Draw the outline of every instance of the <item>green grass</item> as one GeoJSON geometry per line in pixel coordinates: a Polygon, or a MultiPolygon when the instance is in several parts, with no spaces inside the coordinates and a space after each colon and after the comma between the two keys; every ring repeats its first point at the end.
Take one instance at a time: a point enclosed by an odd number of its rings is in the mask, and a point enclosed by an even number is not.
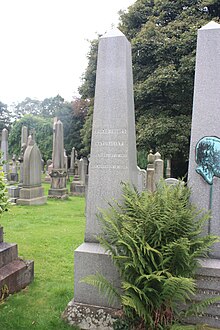
{"type": "MultiPolygon", "coordinates": [[[[71,327],[64,322],[61,318],[61,314],[64,310],[67,304],[73,297],[73,251],[83,242],[85,225],[85,218],[84,214],[85,202],[83,197],[71,197],[65,201],[49,199],[46,205],[40,206],[12,206],[9,211],[5,213],[1,219],[1,224],[4,228],[4,240],[8,242],[15,242],[18,244],[19,256],[27,260],[29,259],[34,260],[35,266],[35,277],[33,283],[19,293],[9,296],[0,306],[0,330],[27,330],[31,329],[42,330],[54,330],[77,329],[77,327],[71,327]]],[[[196,330],[193,326],[179,326],[172,330],[196,330]]],[[[45,184],[45,193],[46,195],[50,184],[45,184]]],[[[200,328],[204,330],[209,328],[200,328]]]]}
{"type": "Polygon", "coordinates": [[[42,206],[12,206],[9,212],[6,212],[1,219],[1,224],[4,228],[4,240],[8,242],[15,242],[18,244],[19,256],[27,260],[29,259],[34,260],[35,266],[35,276],[34,281],[28,288],[17,294],[10,296],[4,303],[0,305],[0,329],[5,330],[36,329],[41,330],[60,329],[78,329],[69,326],[61,320],[60,316],[67,304],[73,297],[73,252],[83,241],[84,236],[85,220],[84,213],[85,203],[83,197],[70,197],[69,200],[63,201],[49,199],[47,204],[42,206]]]}

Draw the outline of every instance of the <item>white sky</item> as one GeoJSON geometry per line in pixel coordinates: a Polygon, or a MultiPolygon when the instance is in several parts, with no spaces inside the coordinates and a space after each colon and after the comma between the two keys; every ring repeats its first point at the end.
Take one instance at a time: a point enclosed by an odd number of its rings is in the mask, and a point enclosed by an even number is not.
{"type": "Polygon", "coordinates": [[[77,90],[81,83],[80,78],[84,72],[87,66],[87,61],[86,54],[88,53],[90,44],[88,41],[97,37],[97,33],[103,34],[110,29],[112,25],[117,26],[118,22],[118,11],[127,9],[136,0],[0,0],[0,101],[9,105],[13,102],[21,101],[28,97],[42,99],[56,96],[58,93],[68,101],[78,94],[77,90]]]}

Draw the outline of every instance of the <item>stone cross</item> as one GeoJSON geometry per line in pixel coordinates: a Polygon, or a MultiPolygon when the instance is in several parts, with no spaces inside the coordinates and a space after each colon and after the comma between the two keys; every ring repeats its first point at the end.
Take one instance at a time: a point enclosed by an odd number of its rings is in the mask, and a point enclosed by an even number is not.
{"type": "MultiPolygon", "coordinates": [[[[99,272],[110,280],[116,286],[120,286],[120,280],[117,272],[113,265],[109,256],[98,242],[97,235],[102,233],[100,222],[97,218],[98,208],[105,209],[108,207],[108,202],[113,199],[120,200],[122,193],[122,187],[121,182],[129,182],[137,186],[138,182],[138,177],[136,153],[135,121],[134,114],[133,86],[131,52],[131,45],[124,35],[117,29],[113,29],[100,38],[99,44],[98,55],[94,109],[90,160],[89,167],[89,177],[87,199],[85,241],[75,252],[75,261],[74,265],[75,273],[75,277],[74,302],[92,305],[109,307],[107,298],[99,294],[97,289],[93,287],[89,287],[80,281],[84,276],[99,272]]],[[[120,307],[117,303],[113,307],[120,307]]]]}
{"type": "MultiPolygon", "coordinates": [[[[206,210],[211,209],[212,216],[210,221],[205,230],[211,234],[220,235],[220,182],[219,149],[220,127],[219,123],[220,119],[220,52],[220,24],[214,22],[210,22],[198,30],[195,77],[193,107],[191,135],[188,180],[188,184],[191,188],[192,192],[191,198],[193,203],[197,205],[200,209],[206,210]]],[[[220,243],[216,243],[211,256],[216,258],[220,258],[220,243]]]]}

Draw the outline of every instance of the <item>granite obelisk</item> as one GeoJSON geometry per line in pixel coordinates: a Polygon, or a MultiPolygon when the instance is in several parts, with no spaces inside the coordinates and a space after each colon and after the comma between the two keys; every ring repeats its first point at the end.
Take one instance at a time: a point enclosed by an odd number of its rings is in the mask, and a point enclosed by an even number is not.
{"type": "Polygon", "coordinates": [[[56,121],[55,121],[54,125],[53,144],[53,168],[50,174],[52,180],[51,181],[51,188],[50,188],[48,193],[48,197],[53,198],[57,198],[64,199],[68,198],[68,191],[66,187],[66,180],[67,172],[64,165],[64,152],[63,131],[63,126],[62,122],[60,120],[56,121]]]}
{"type": "MultiPolygon", "coordinates": [[[[220,111],[220,25],[214,22],[210,22],[198,30],[197,48],[195,78],[192,123],[190,149],[189,166],[188,183],[192,190],[192,202],[196,204],[200,209],[211,210],[212,216],[209,224],[205,230],[215,235],[220,235],[220,179],[214,170],[213,183],[208,182],[204,179],[205,175],[201,176],[198,172],[210,174],[216,164],[214,164],[217,153],[211,156],[211,149],[206,148],[209,144],[203,143],[203,158],[201,153],[197,155],[199,143],[205,137],[209,137],[211,141],[215,141],[215,137],[220,138],[220,125],[219,125],[220,111]],[[204,160],[202,164],[197,164],[200,158],[204,160]]],[[[220,258],[220,243],[216,243],[211,256],[216,258],[220,258]]]]}
{"type": "Polygon", "coordinates": [[[99,244],[96,236],[102,232],[100,224],[97,218],[99,208],[104,209],[108,207],[108,201],[112,201],[113,198],[118,200],[121,198],[122,190],[121,182],[130,182],[137,186],[138,175],[137,170],[135,126],[131,51],[131,47],[129,42],[123,34],[117,29],[114,29],[109,32],[100,38],[99,44],[98,55],[94,109],[89,174],[86,214],[86,222],[85,241],[79,248],[75,250],[74,273],[74,303],[110,307],[119,307],[118,303],[110,306],[107,298],[99,294],[97,289],[79,281],[84,277],[99,272],[107,278],[116,286],[120,287],[120,279],[118,274],[111,261],[110,257],[99,244]]]}

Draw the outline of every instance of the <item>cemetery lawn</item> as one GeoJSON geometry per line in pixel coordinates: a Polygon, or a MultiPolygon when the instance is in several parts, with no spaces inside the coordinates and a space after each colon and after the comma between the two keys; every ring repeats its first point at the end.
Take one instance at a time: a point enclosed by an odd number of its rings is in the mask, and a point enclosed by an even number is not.
{"type": "MultiPolygon", "coordinates": [[[[11,206],[9,212],[6,212],[1,219],[1,224],[4,228],[4,241],[12,243],[18,243],[18,248],[19,256],[27,260],[34,260],[35,275],[33,283],[19,293],[9,296],[4,302],[0,303],[0,330],[28,330],[32,329],[41,330],[61,330],[70,329],[75,330],[79,328],[71,327],[61,319],[61,315],[69,301],[73,298],[73,251],[82,243],[84,238],[85,220],[84,212],[85,206],[85,201],[83,197],[70,197],[69,200],[64,201],[48,199],[47,205],[37,206],[11,206]]],[[[195,326],[175,326],[172,330],[195,330],[195,326]]],[[[44,185],[47,191],[50,185],[44,185]]],[[[210,329],[204,327],[203,330],[210,329]]]]}
{"type": "Polygon", "coordinates": [[[2,303],[0,303],[0,330],[27,330],[32,329],[43,330],[58,329],[56,330],[71,329],[79,329],[76,327],[71,327],[64,322],[60,317],[67,304],[73,297],[73,252],[83,241],[84,236],[85,220],[84,211],[85,205],[85,201],[83,197],[70,197],[69,200],[63,201],[49,199],[46,205],[38,206],[11,206],[10,210],[3,215],[1,219],[1,224],[4,228],[4,241],[18,244],[18,248],[19,256],[27,260],[34,260],[35,277],[33,283],[21,292],[10,296],[2,303]]]}

